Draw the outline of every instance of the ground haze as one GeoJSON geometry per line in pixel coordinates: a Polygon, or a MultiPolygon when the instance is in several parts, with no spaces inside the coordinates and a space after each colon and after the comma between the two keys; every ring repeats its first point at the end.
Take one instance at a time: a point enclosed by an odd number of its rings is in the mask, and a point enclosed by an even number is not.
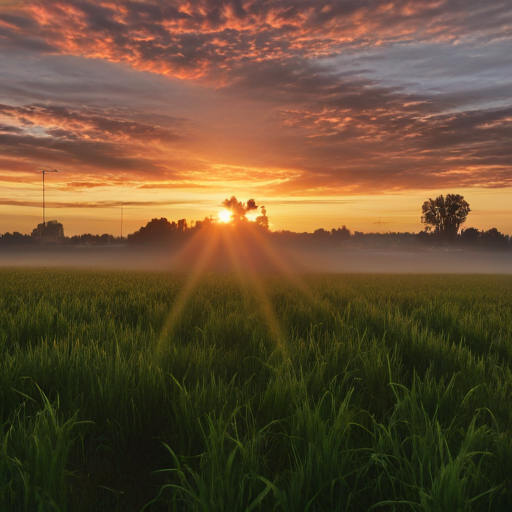
{"type": "MultiPolygon", "coordinates": [[[[512,254],[505,252],[481,252],[436,250],[430,251],[357,251],[334,247],[320,248],[311,247],[293,248],[282,246],[275,246],[273,250],[278,256],[278,261],[265,255],[258,256],[254,251],[239,254],[238,262],[246,271],[253,267],[257,270],[282,273],[287,271],[313,273],[324,272],[361,273],[425,273],[512,274],[512,254]]],[[[97,247],[3,247],[0,252],[0,267],[70,267],[98,269],[185,271],[193,270],[199,253],[187,254],[176,248],[149,248],[121,246],[97,247]]],[[[224,250],[208,262],[206,268],[212,271],[236,271],[237,267],[230,256],[229,251],[224,250]]]]}

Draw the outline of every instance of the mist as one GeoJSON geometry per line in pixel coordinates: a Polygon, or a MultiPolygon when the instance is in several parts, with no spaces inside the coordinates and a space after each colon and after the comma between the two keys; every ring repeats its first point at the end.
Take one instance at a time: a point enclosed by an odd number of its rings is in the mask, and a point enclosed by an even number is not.
{"type": "Polygon", "coordinates": [[[512,274],[512,254],[505,252],[434,251],[355,251],[337,247],[308,247],[280,243],[240,240],[236,243],[220,239],[215,243],[203,237],[196,237],[185,246],[155,247],[114,246],[42,247],[1,247],[0,252],[0,267],[25,267],[82,268],[97,269],[190,272],[196,270],[218,272],[299,273],[372,273],[421,274],[425,273],[488,274],[512,274]]]}

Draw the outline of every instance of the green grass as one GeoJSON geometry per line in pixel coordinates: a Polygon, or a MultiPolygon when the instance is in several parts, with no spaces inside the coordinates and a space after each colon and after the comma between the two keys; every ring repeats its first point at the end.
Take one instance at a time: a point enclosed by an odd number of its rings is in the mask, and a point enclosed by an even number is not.
{"type": "Polygon", "coordinates": [[[164,273],[0,269],[0,438],[0,511],[189,511],[193,512],[310,511],[400,511],[451,512],[512,510],[512,276],[406,276],[308,275],[289,280],[279,275],[259,276],[257,286],[246,276],[213,273],[202,278],[187,301],[181,294],[189,276],[164,273]],[[181,315],[171,316],[179,301],[181,315]]]}

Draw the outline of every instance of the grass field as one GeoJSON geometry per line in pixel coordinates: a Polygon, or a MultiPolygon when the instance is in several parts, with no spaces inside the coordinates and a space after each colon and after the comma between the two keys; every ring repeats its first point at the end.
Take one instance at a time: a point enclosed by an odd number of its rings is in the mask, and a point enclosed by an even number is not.
{"type": "Polygon", "coordinates": [[[240,277],[234,274],[209,274],[192,286],[188,276],[164,273],[0,269],[0,488],[0,511],[230,511],[411,511],[415,512],[512,511],[512,276],[421,276],[333,275],[240,277]]]}

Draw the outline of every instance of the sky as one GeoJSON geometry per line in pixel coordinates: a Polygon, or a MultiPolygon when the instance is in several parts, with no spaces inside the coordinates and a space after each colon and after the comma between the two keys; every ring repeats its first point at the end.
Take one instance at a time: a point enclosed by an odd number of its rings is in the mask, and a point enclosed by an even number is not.
{"type": "Polygon", "coordinates": [[[46,218],[62,221],[67,236],[87,232],[120,234],[123,203],[123,231],[131,233],[154,217],[194,220],[217,214],[224,199],[233,195],[246,202],[250,197],[266,207],[272,230],[310,231],[344,225],[355,231],[421,231],[421,204],[430,197],[451,193],[463,194],[472,210],[465,225],[512,234],[512,5],[511,0],[206,0],[26,1],[0,0],[0,231],[30,233],[42,217],[41,168],[60,170],[46,176],[46,218]]]}

